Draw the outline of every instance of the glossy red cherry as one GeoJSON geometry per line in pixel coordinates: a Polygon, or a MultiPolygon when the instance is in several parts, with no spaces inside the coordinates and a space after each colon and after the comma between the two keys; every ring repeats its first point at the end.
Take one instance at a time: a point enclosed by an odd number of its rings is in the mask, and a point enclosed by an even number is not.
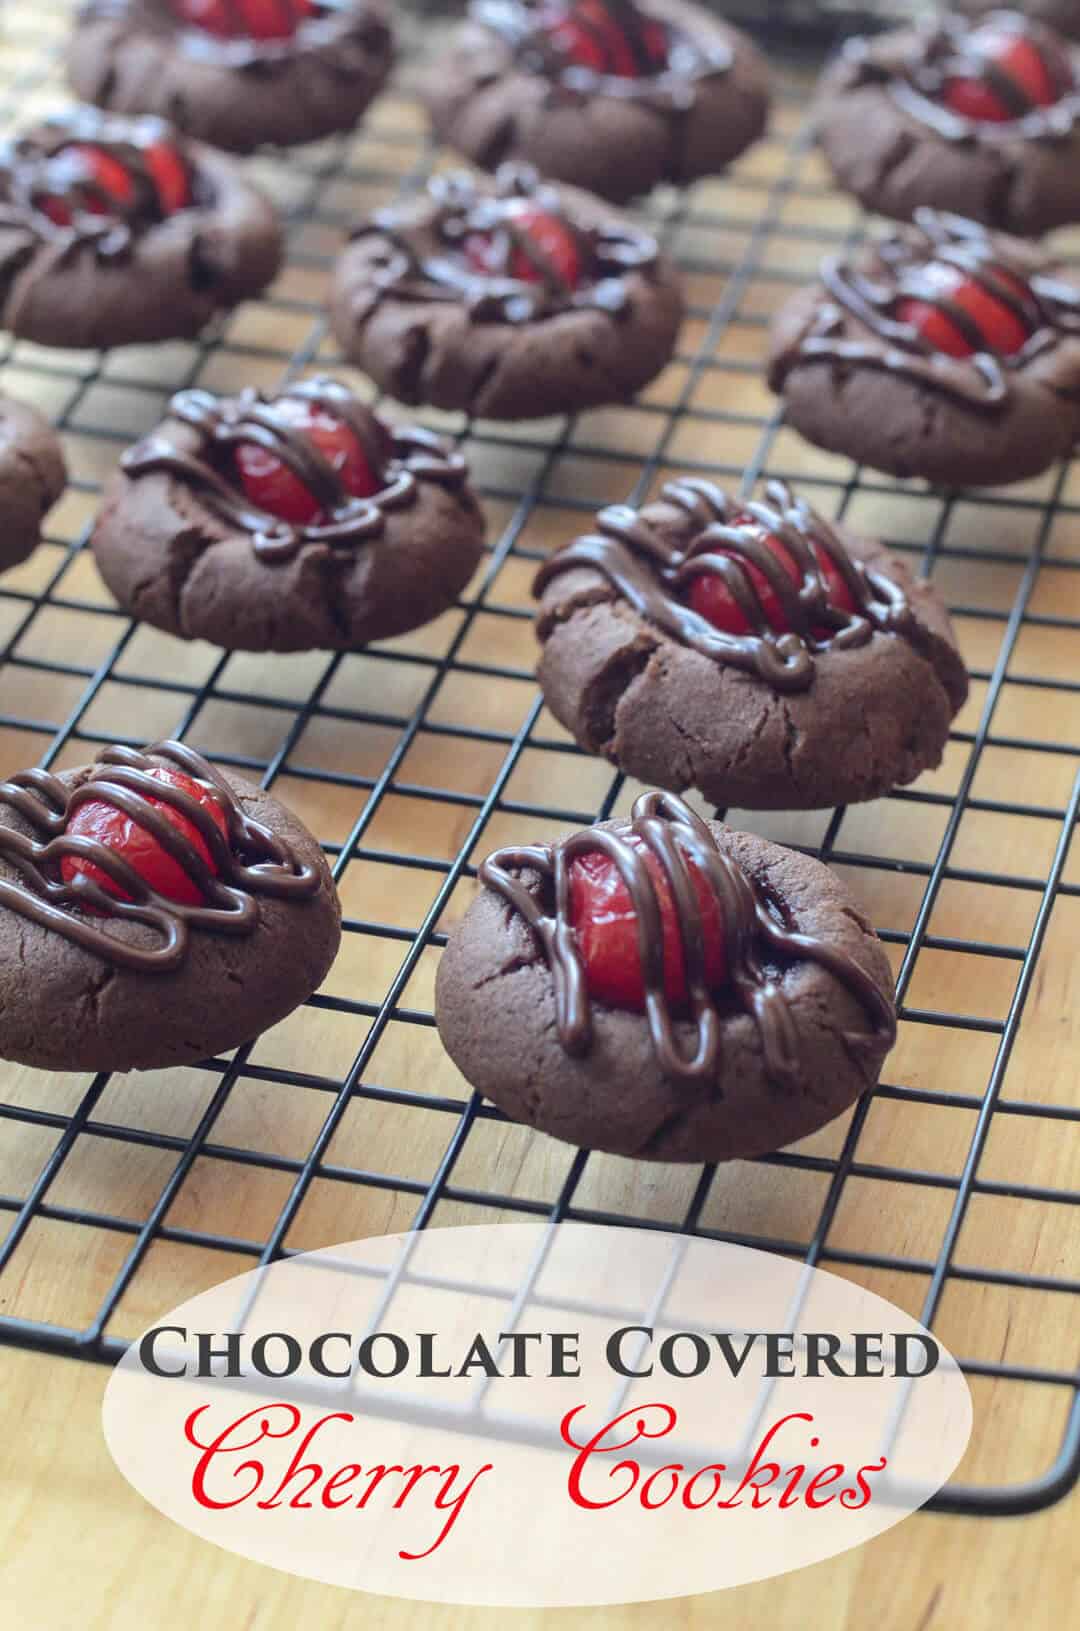
{"type": "MultiPolygon", "coordinates": [[[[934,350],[956,358],[970,357],[978,349],[1006,356],[1018,353],[1030,338],[1030,331],[1024,320],[994,293],[968,277],[961,268],[946,263],[930,262],[922,275],[936,296],[961,310],[978,328],[984,342],[977,349],[948,314],[931,301],[904,299],[897,303],[895,314],[897,319],[914,327],[934,350]]],[[[994,280],[1013,292],[1020,299],[1028,299],[1028,291],[1019,280],[995,268],[994,280]]]]}
{"type": "MultiPolygon", "coordinates": [[[[153,834],[122,811],[102,800],[86,802],[77,808],[68,826],[68,834],[95,840],[127,861],[153,890],[174,902],[192,906],[203,904],[203,894],[177,861],[166,851],[153,834]]],[[[145,774],[189,795],[208,813],[223,835],[227,836],[227,817],[207,786],[170,767],[151,766],[145,774]]],[[[126,901],[131,898],[109,875],[93,863],[74,855],[62,857],[61,875],[66,884],[82,876],[99,885],[109,896],[126,901]]],[[[196,826],[170,804],[153,798],[146,801],[188,841],[202,860],[217,874],[208,845],[196,826]]]]}
{"type": "Polygon", "coordinates": [[[162,215],[169,216],[190,205],[192,201],[190,178],[187,166],[175,148],[163,143],[151,145],[145,152],[145,163],[156,188],[162,215]]]}
{"type": "Polygon", "coordinates": [[[303,19],[313,15],[315,8],[313,0],[170,0],[171,9],[178,19],[192,27],[224,39],[247,38],[266,41],[292,38],[303,19]]]}
{"type": "MultiPolygon", "coordinates": [[[[49,162],[49,177],[57,192],[39,198],[38,206],[54,224],[63,227],[72,225],[72,210],[66,195],[70,189],[91,188],[78,206],[86,213],[105,217],[114,213],[122,215],[135,204],[135,182],[122,161],[105,149],[86,143],[72,143],[62,148],[49,162]]],[[[165,144],[155,144],[145,151],[145,161],[156,188],[162,215],[169,215],[191,203],[190,185],[186,166],[175,149],[165,144]]]]}
{"type": "Polygon", "coordinates": [[[615,10],[602,0],[580,0],[566,8],[554,6],[542,28],[567,63],[614,77],[637,78],[661,71],[666,64],[668,52],[667,32],[663,25],[637,12],[638,45],[632,43],[615,10]]]}
{"type": "MultiPolygon", "coordinates": [[[[614,862],[602,851],[592,851],[571,861],[569,876],[571,921],[590,994],[601,1004],[636,1011],[645,1010],[645,992],[638,942],[638,922],[631,898],[614,862]]],[[[685,1006],[688,998],[684,950],[672,894],[663,866],[637,837],[629,840],[642,855],[657,893],[662,923],[666,998],[673,1007],[685,1006]]],[[[722,986],[727,978],[727,948],[720,905],[705,876],[690,862],[690,872],[702,919],[706,980],[710,990],[722,986]]]]}
{"type": "MultiPolygon", "coordinates": [[[[751,627],[734,596],[719,575],[704,574],[692,579],[689,599],[692,609],[721,631],[739,636],[751,633],[751,627]]],[[[765,573],[753,563],[739,557],[753,584],[770,628],[779,635],[792,632],[781,601],[765,573]]],[[[847,583],[824,548],[815,544],[814,551],[832,606],[850,615],[857,610],[847,583]]],[[[771,534],[765,537],[765,544],[797,589],[801,581],[801,574],[797,563],[779,540],[771,534]]],[[[746,525],[749,518],[741,516],[735,518],[735,525],[746,525]]]]}
{"type": "MultiPolygon", "coordinates": [[[[283,396],[273,404],[273,417],[284,430],[300,433],[335,469],[349,494],[358,498],[371,497],[383,484],[370,465],[358,438],[345,420],[306,398],[283,396]]],[[[234,452],[237,473],[244,492],[258,508],[298,526],[317,524],[326,519],[317,499],[293,471],[272,452],[257,443],[241,443],[234,452]]]]}
{"type": "MultiPolygon", "coordinates": [[[[999,69],[1017,83],[1035,107],[1049,107],[1059,100],[1061,93],[1052,71],[1038,46],[1031,40],[1013,30],[991,23],[970,33],[964,50],[999,69]]],[[[973,77],[955,77],[946,81],[942,99],[951,111],[977,122],[1005,123],[1016,119],[1016,112],[988,79],[973,77]]]]}
{"type": "Polygon", "coordinates": [[[72,212],[63,194],[68,189],[87,184],[92,190],[79,205],[84,212],[103,216],[111,213],[110,204],[122,210],[134,203],[135,189],[131,176],[120,161],[102,149],[86,144],[72,144],[61,149],[49,163],[50,182],[58,188],[57,195],[50,194],[38,200],[39,207],[55,225],[71,226],[72,212]]]}
{"type": "Polygon", "coordinates": [[[471,268],[482,275],[506,275],[527,283],[545,283],[544,266],[550,267],[564,287],[572,290],[578,288],[582,275],[581,257],[575,235],[565,222],[541,209],[527,199],[513,199],[506,205],[505,213],[517,236],[526,240],[528,247],[521,245],[514,248],[505,268],[500,265],[500,252],[493,237],[485,233],[471,233],[464,240],[463,251],[471,268]]]}

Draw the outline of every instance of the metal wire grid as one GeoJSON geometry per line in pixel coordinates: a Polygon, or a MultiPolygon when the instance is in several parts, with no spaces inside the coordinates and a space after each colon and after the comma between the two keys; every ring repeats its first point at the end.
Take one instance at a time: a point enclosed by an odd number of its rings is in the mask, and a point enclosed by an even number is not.
{"type": "MultiPolygon", "coordinates": [[[[757,300],[803,279],[802,265],[857,230],[815,174],[793,81],[777,124],[794,139],[772,138],[725,183],[658,200],[651,219],[685,265],[695,306],[668,382],[616,414],[529,428],[454,423],[499,529],[488,561],[456,614],[418,636],[355,656],[261,663],[147,637],[106,601],[84,553],[100,472],[181,384],[261,382],[334,361],[321,318],[320,285],[357,198],[391,191],[430,162],[408,100],[387,97],[363,136],[263,166],[290,215],[291,269],[261,304],[255,338],[244,313],[193,346],[83,358],[7,343],[0,382],[53,405],[76,475],[37,561],[0,583],[1,765],[81,763],[106,741],[185,735],[211,757],[279,785],[303,815],[311,798],[339,837],[318,828],[346,896],[345,973],[361,965],[364,981],[342,994],[332,978],[285,1038],[143,1085],[6,1073],[0,1145],[0,1339],[112,1363],[148,1316],[192,1293],[181,1262],[211,1280],[305,1247],[406,1226],[371,1206],[408,1207],[411,1227],[508,1215],[673,1228],[794,1254],[883,1289],[940,1331],[954,1294],[1007,1298],[1005,1343],[990,1318],[957,1353],[1015,1439],[1049,1411],[1058,1448],[1049,1466],[945,1490],[932,1505],[968,1514],[1030,1511],[1063,1497],[1080,1475],[1080,1407],[1074,1329],[1080,1280],[1057,1255],[960,1261],[956,1247],[974,1209],[1008,1202],[989,1236],[1049,1238],[1080,1194],[1060,1158],[1045,1183],[1019,1182],[1001,1151],[1027,1129],[1060,1157],[1080,1137],[1080,1111],[1059,1089],[1040,1103],[1030,1067],[1006,1082],[1028,1000],[1048,976],[1039,952],[1051,937],[1062,969],[1080,876],[1068,856],[1080,792],[1071,782],[1080,760],[1080,686],[1060,657],[1080,623],[1059,609],[1075,602],[1080,508],[1067,466],[1046,482],[996,495],[929,494],[814,455],[789,434],[757,385],[765,313],[757,300]],[[973,663],[976,699],[953,735],[947,769],[870,812],[840,810],[814,818],[738,819],[820,855],[854,877],[897,955],[902,1038],[889,1081],[823,1138],[737,1169],[642,1169],[558,1147],[509,1125],[489,1103],[441,1091],[427,976],[474,873],[472,859],[501,841],[619,812],[634,791],[558,733],[531,686],[526,584],[532,563],[603,501],[644,493],[675,469],[737,480],[746,473],[785,475],[858,525],[868,508],[911,526],[919,543],[889,535],[942,577],[973,663]],[[864,1189],[903,1199],[882,1250],[853,1244],[845,1208],[864,1189]],[[228,1139],[235,1104],[250,1092],[272,1095],[271,1121],[296,1119],[301,1152],[274,1147],[273,1129],[241,1116],[247,1138],[228,1139]],[[1001,834],[1022,865],[994,869],[967,839],[973,820],[1001,834]],[[1016,1304],[1038,1309],[1033,1353],[1005,1357],[1016,1304]],[[398,1117],[395,1161],[348,1159],[361,1116],[360,1153],[375,1152],[381,1121],[398,1117]],[[988,1014],[953,1010],[956,969],[974,968],[988,1014]],[[535,1167],[527,1181],[484,1185],[509,1150],[535,1167]],[[957,905],[979,899],[981,939],[951,931],[957,905]],[[380,919],[351,911],[357,869],[384,911],[380,919]],[[898,1137],[941,1147],[941,1161],[909,1167],[898,1137]],[[340,768],[371,739],[386,749],[370,774],[340,768]],[[331,1197],[316,1239],[302,1228],[315,1193],[331,1197]],[[132,1165],[150,1202],[116,1207],[132,1165]],[[427,850],[394,844],[398,827],[430,833],[427,850]],[[135,398],[142,424],[102,421],[135,398]],[[880,1109],[899,1120],[878,1159],[880,1109]],[[901,1221],[933,1216],[932,1242],[901,1221]],[[412,773],[433,753],[440,784],[412,773]],[[331,1049],[305,1044],[332,1021],[331,1049]],[[1050,640],[1044,671],[1024,666],[1050,640]],[[1068,725],[1045,728],[1046,701],[1068,725]],[[64,1188],[82,1161],[91,1178],[64,1188]],[[108,1170],[95,1192],[94,1159],[108,1170]]],[[[3,116],[20,123],[55,99],[55,51],[68,10],[59,0],[7,21],[3,116]]]]}

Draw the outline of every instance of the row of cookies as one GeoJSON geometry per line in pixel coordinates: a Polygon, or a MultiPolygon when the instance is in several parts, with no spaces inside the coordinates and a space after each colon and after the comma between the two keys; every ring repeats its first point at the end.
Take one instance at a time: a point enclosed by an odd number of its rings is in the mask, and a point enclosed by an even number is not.
{"type": "MultiPolygon", "coordinates": [[[[967,682],[944,607],[933,590],[884,547],[827,521],[781,482],[756,499],[734,497],[707,480],[686,476],[639,508],[616,504],[544,563],[536,578],[541,685],[551,710],[587,752],[605,756],[636,779],[746,808],[812,808],[874,798],[939,763],[951,722],[966,698],[967,682]]],[[[481,559],[486,529],[463,456],[431,432],[386,421],[339,381],[316,376],[270,397],[249,391],[231,399],[193,388],[174,396],[168,420],[121,456],[92,533],[92,546],[101,574],[121,605],[141,620],[176,636],[254,651],[348,650],[416,628],[453,605],[481,559]]]]}
{"type": "MultiPolygon", "coordinates": [[[[443,957],[437,1001],[440,1032],[466,1077],[517,1116],[584,1143],[654,1157],[712,1160],[774,1147],[815,1128],[874,1082],[896,1029],[887,962],[868,925],[825,867],[701,819],[673,795],[648,795],[629,822],[494,856],[481,870],[485,890],[443,957]]],[[[937,761],[967,683],[942,606],[891,554],[826,522],[783,487],[754,502],[687,479],[636,511],[618,505],[544,567],[538,581],[544,694],[583,746],[650,782],[702,791],[715,804],[803,807],[874,796],[937,761]]],[[[265,1025],[318,984],[336,945],[338,909],[329,878],[281,808],[169,743],[138,757],[120,750],[65,780],[29,771],[0,790],[0,899],[21,925],[10,954],[41,967],[50,998],[66,990],[81,1041],[13,1013],[9,1056],[61,1068],[122,1068],[187,1060],[250,1036],[254,1002],[265,1025]],[[264,957],[289,962],[255,925],[292,919],[305,954],[263,986],[264,957]],[[169,1027],[134,1023],[151,979],[171,1009],[174,977],[181,982],[169,1027]]],[[[397,629],[379,620],[395,610],[422,621],[461,588],[438,542],[452,538],[465,580],[480,549],[478,514],[460,458],[421,434],[387,426],[334,382],[312,381],[271,401],[183,393],[165,425],[130,452],[107,497],[94,538],[99,564],[124,605],[175,632],[260,648],[299,644],[349,646],[397,629]]],[[[483,358],[482,381],[517,361],[544,379],[553,327],[589,319],[592,340],[649,303],[663,258],[641,255],[641,238],[590,201],[515,169],[493,182],[441,183],[404,219],[374,221],[351,248],[350,309],[383,343],[361,358],[377,378],[379,355],[401,360],[387,381],[405,400],[427,400],[466,369],[445,335],[503,333],[483,358]]],[[[878,359],[869,339],[846,361],[817,353],[825,289],[779,383],[790,393],[802,370],[918,381],[878,359]]],[[[949,265],[953,239],[1000,292],[999,255],[1014,251],[990,235],[951,223],[926,238],[925,262],[949,265]]],[[[934,394],[932,339],[907,312],[900,323],[934,394]]],[[[983,377],[984,347],[950,361],[983,377]]],[[[552,411],[527,393],[500,411],[552,411]]],[[[1032,275],[1029,305],[1041,318],[1048,297],[1032,275]]],[[[793,345],[781,320],[779,356],[793,345]]]]}
{"type": "MultiPolygon", "coordinates": [[[[721,1159],[758,1153],[802,1136],[836,1114],[875,1081],[896,1032],[887,959],[859,909],[823,865],[702,819],[674,796],[649,795],[630,822],[580,832],[562,845],[516,849],[491,856],[481,870],[484,893],[451,940],[438,973],[437,1018],[448,1051],[470,1081],[510,1113],[580,1143],[654,1159],[721,1159]]],[[[318,985],[335,957],[341,908],[318,845],[276,801],[177,744],[109,750],[92,766],[58,776],[30,770],[0,786],[0,987],[24,994],[3,1006],[0,1043],[6,1056],[51,1069],[133,1069],[188,1062],[245,1040],[282,1017],[318,985]]],[[[618,509],[544,568],[540,592],[559,584],[548,643],[565,641],[565,660],[547,663],[546,685],[555,709],[580,648],[582,665],[604,657],[597,618],[636,648],[633,668],[615,657],[616,676],[639,678],[638,699],[585,675],[580,716],[595,730],[605,708],[629,731],[665,714],[649,697],[665,685],[683,713],[704,704],[704,748],[718,725],[731,733],[725,776],[756,778],[763,803],[831,802],[829,758],[864,793],[882,791],[897,778],[893,751],[938,754],[965,683],[946,618],[897,559],[844,536],[785,491],[739,502],[701,481],[676,484],[638,514],[618,509]],[[705,592],[704,617],[680,593],[673,574],[640,616],[618,596],[619,571],[627,562],[687,558],[705,592]],[[838,754],[825,691],[841,709],[850,751],[838,754]],[[668,618],[700,617],[712,654],[668,618]],[[849,732],[854,685],[865,736],[849,732]]],[[[462,469],[445,450],[405,438],[375,498],[302,517],[326,499],[321,462],[347,484],[365,479],[381,457],[379,422],[339,386],[311,381],[267,404],[251,396],[231,404],[190,392],[163,433],[137,448],[119,476],[102,521],[128,527],[133,570],[152,527],[171,529],[174,568],[205,553],[241,559],[254,577],[331,572],[362,512],[370,525],[391,490],[400,495],[382,519],[402,519],[434,500],[459,502],[462,469]],[[216,529],[217,543],[200,552],[195,538],[216,529]]],[[[646,728],[638,729],[661,781],[687,774],[646,728]]],[[[311,590],[291,579],[298,606],[311,590]]]]}

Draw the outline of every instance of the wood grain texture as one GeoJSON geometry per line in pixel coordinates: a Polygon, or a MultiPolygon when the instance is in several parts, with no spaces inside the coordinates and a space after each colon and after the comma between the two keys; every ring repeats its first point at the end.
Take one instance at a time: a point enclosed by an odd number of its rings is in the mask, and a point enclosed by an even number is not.
{"type": "MultiPolygon", "coordinates": [[[[767,439],[769,470],[799,480],[823,510],[931,558],[977,680],[942,767],[919,783],[920,796],[849,810],[833,840],[838,867],[902,959],[960,785],[970,792],[905,996],[909,1007],[942,1022],[905,1019],[885,1078],[909,1097],[874,1097],[825,1243],[827,1266],[920,1313],[1018,981],[1080,758],[1080,703],[1060,685],[1080,671],[1080,472],[1060,480],[1065,506],[1045,525],[1059,472],[1010,490],[1004,503],[888,485],[776,428],[759,372],[764,318],[858,220],[813,155],[793,162],[787,144],[802,114],[796,98],[780,107],[772,136],[668,223],[695,302],[677,358],[635,407],[606,408],[573,426],[473,427],[465,441],[497,544],[527,493],[535,500],[511,551],[491,556],[457,609],[416,634],[329,666],[326,656],[230,657],[126,627],[79,544],[124,439],[148,429],[177,385],[275,385],[293,351],[348,378],[306,302],[320,302],[343,227],[392,193],[417,160],[422,120],[406,94],[384,97],[338,167],[332,146],[252,165],[284,208],[319,207],[293,226],[290,261],[271,294],[228,319],[210,350],[183,343],[95,358],[0,342],[0,387],[34,401],[61,424],[75,486],[55,510],[44,547],[0,586],[0,774],[26,766],[63,739],[60,767],[84,761],[109,734],[150,739],[187,725],[192,746],[264,765],[289,746],[273,789],[330,845],[368,822],[340,883],[348,916],[402,933],[350,932],[324,992],[377,1007],[391,988],[463,842],[477,855],[506,841],[544,838],[600,807],[613,783],[610,768],[566,753],[566,735],[545,712],[515,745],[535,700],[527,610],[533,560],[574,535],[589,507],[625,498],[661,438],[654,484],[703,462],[729,480],[767,439]],[[503,776],[502,799],[476,831],[480,803],[503,776]],[[989,714],[987,678],[1000,663],[1005,677],[989,714]],[[706,313],[720,301],[728,319],[717,333],[706,313]],[[1005,647],[1013,611],[1029,614],[1005,647]],[[302,711],[316,684],[324,707],[302,711]]],[[[472,1631],[726,1626],[734,1631],[974,1631],[1005,1624],[1065,1627],[1080,1608],[1075,1561],[1079,1496],[1031,1519],[992,1521],[917,1516],[861,1551],[787,1578],[701,1599],[604,1611],[511,1614],[393,1604],[308,1585],[230,1557],[167,1523],[120,1480],[99,1438],[100,1368],[0,1348],[0,1594],[13,1624],[46,1631],[317,1626],[472,1631]]],[[[1080,1268],[1080,1122],[1023,1112],[1077,1104],[1080,897],[1063,894],[1054,908],[972,1198],[935,1326],[961,1358],[1076,1372],[1077,1300],[1050,1285],[1080,1268]],[[1032,1287],[979,1279],[976,1270],[1041,1279],[1032,1287]],[[1053,1201],[1009,1192],[1025,1185],[1054,1190],[1053,1201]]],[[[367,1012],[305,1008],[257,1042],[253,1065],[321,1079],[306,1088],[241,1073],[171,1202],[164,1223],[107,1325],[121,1339],[201,1287],[251,1266],[371,1026],[367,1012]]],[[[216,1072],[185,1070],[110,1080],[62,1167],[0,1280],[0,1313],[78,1326],[91,1323],[221,1080],[216,1072]]],[[[383,1094],[349,1103],[285,1239],[300,1248],[408,1228],[469,1096],[428,1025],[392,1016],[369,1053],[362,1084],[383,1094]]],[[[849,1125],[846,1117],[771,1164],[734,1163],[717,1174],[700,1221],[754,1240],[800,1246],[812,1238],[849,1125]]],[[[506,1196],[550,1207],[566,1181],[574,1152],[515,1126],[481,1118],[471,1128],[433,1226],[507,1218],[506,1196]]],[[[1071,1389],[989,1379],[975,1382],[976,1431],[959,1477],[993,1486],[1039,1478],[1056,1456],[1071,1389]]],[[[0,1067],[0,1242],[92,1084],[0,1067]]],[[[70,19],[68,0],[7,0],[0,13],[0,96],[12,120],[41,115],[63,98],[54,55],[70,19]]],[[[586,1165],[573,1205],[679,1225],[693,1196],[698,1171],[594,1157],[586,1165]]],[[[819,845],[830,815],[731,815],[775,840],[819,845]]],[[[429,1015],[438,948],[424,947],[398,996],[398,1009],[429,1015]]],[[[463,878],[443,902],[441,928],[459,918],[475,887],[463,878]]],[[[1073,846],[1064,881],[1080,885],[1080,852],[1073,846]]],[[[614,807],[624,811],[640,789],[623,786],[614,807]]]]}

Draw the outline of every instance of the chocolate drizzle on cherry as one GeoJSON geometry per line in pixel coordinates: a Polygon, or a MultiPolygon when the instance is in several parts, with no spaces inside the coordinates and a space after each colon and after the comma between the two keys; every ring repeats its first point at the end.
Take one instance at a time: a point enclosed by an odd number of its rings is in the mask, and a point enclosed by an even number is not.
{"type": "Polygon", "coordinates": [[[485,0],[472,0],[469,16],[509,45],[519,69],[550,80],[552,99],[576,99],[598,94],[648,103],[661,111],[684,112],[693,104],[696,81],[730,72],[734,55],[725,43],[700,44],[672,23],[638,7],[633,0],[485,0]]]}
{"type": "Polygon", "coordinates": [[[806,690],[813,681],[815,657],[825,651],[850,649],[868,643],[875,630],[901,635],[911,627],[910,611],[902,589],[889,578],[851,558],[836,530],[779,481],[767,484],[767,502],[734,499],[707,480],[687,479],[665,485],[659,501],[676,515],[664,525],[657,514],[616,505],[599,512],[596,533],[581,537],[556,553],[540,570],[533,585],[536,596],[561,573],[584,567],[600,572],[640,615],[673,638],[717,662],[753,672],[778,691],[806,690]],[[724,625],[719,627],[706,613],[722,608],[724,625]]]}
{"type": "Polygon", "coordinates": [[[132,120],[112,118],[85,107],[50,119],[26,135],[0,144],[0,226],[29,229],[35,237],[54,243],[60,252],[89,241],[103,260],[125,257],[137,235],[197,201],[198,180],[173,129],[155,117],[132,120]]]}
{"type": "Polygon", "coordinates": [[[571,309],[600,309],[617,316],[627,308],[626,274],[653,266],[660,252],[652,236],[617,219],[594,228],[577,223],[557,188],[543,181],[530,165],[509,162],[497,170],[493,190],[467,172],[431,178],[422,211],[407,203],[380,211],[352,237],[378,236],[387,240],[387,254],[375,277],[374,301],[386,293],[403,300],[463,302],[474,320],[521,324],[571,309]]]}
{"type": "MultiPolygon", "coordinates": [[[[617,1007],[638,1007],[647,1021],[654,1055],[665,1076],[688,1085],[712,1081],[719,1070],[724,1016],[741,1011],[752,1015],[760,1034],[767,1074],[781,1087],[797,1091],[801,1077],[798,1029],[782,986],[785,968],[802,959],[816,962],[839,980],[866,1010],[870,1031],[844,1034],[854,1049],[896,1039],[892,1003],[848,952],[799,932],[784,902],[767,893],[718,844],[711,828],[677,797],[653,791],[636,800],[630,821],[594,827],[552,844],[500,849],[481,864],[479,878],[521,915],[534,936],[553,976],[557,1031],[563,1048],[571,1055],[585,1055],[590,1049],[599,955],[579,912],[593,892],[612,893],[600,874],[614,868],[636,922],[637,958],[628,972],[640,993],[639,1005],[616,990],[617,1007]],[[672,981],[669,960],[676,940],[681,954],[677,980],[672,981]],[[680,1019],[694,1026],[689,1048],[677,1032],[680,1019]],[[529,873],[539,876],[538,889],[526,882],[529,873]],[[582,885],[582,865],[594,873],[582,885]]],[[[625,944],[616,953],[624,965],[628,960],[625,944]]]]}
{"type": "Polygon", "coordinates": [[[1001,11],[982,19],[977,25],[954,15],[935,20],[920,29],[907,57],[898,67],[872,39],[851,41],[845,52],[850,76],[855,83],[881,82],[906,112],[946,140],[957,142],[1012,140],[1018,134],[1033,140],[1060,140],[1070,136],[1080,115],[1080,92],[1069,47],[1053,30],[1017,12],[1001,11]]]}
{"type": "Polygon", "coordinates": [[[820,316],[790,354],[774,363],[772,382],[777,390],[797,362],[823,361],[899,374],[959,398],[970,407],[995,410],[1009,401],[1011,377],[1071,335],[1080,337],[1080,287],[1055,276],[1051,262],[1031,245],[1000,236],[957,216],[923,208],[916,215],[915,226],[874,247],[877,264],[869,268],[834,257],[822,264],[821,277],[829,297],[820,316]]]}
{"type": "Polygon", "coordinates": [[[460,487],[467,475],[464,459],[437,436],[419,427],[387,427],[339,381],[319,377],[298,383],[271,400],[251,388],[234,398],[219,398],[204,390],[178,392],[169,406],[172,417],[200,433],[202,451],[189,451],[166,433],[157,433],[125,452],[120,464],[130,478],[163,472],[195,487],[209,508],[231,527],[251,535],[255,551],[266,563],[285,563],[310,544],[334,550],[350,549],[383,533],[386,515],[414,503],[423,481],[460,487]],[[326,426],[321,435],[305,434],[304,425],[315,419],[336,421],[341,433],[329,446],[326,426]],[[284,494],[289,496],[277,513],[255,501],[259,494],[284,494]],[[245,450],[260,450],[267,458],[245,468],[236,462],[245,450]]]}
{"type": "Polygon", "coordinates": [[[246,814],[225,778],[197,752],[177,742],[163,742],[141,753],[121,746],[104,750],[89,778],[74,789],[46,771],[27,770],[0,784],[0,799],[31,827],[34,837],[0,824],[0,859],[20,874],[18,881],[0,877],[0,906],[58,934],[110,964],[144,973],[167,973],[184,963],[192,930],[249,936],[259,924],[258,896],[297,901],[313,897],[322,886],[318,870],[300,860],[288,842],[246,814]],[[154,942],[132,943],[108,931],[107,922],[138,924],[153,931],[154,942]],[[129,854],[116,841],[125,817],[129,854]],[[102,842],[102,822],[108,828],[111,814],[119,819],[102,842]],[[177,875],[188,886],[177,899],[177,875]],[[160,760],[177,774],[162,777],[160,760]]]}

